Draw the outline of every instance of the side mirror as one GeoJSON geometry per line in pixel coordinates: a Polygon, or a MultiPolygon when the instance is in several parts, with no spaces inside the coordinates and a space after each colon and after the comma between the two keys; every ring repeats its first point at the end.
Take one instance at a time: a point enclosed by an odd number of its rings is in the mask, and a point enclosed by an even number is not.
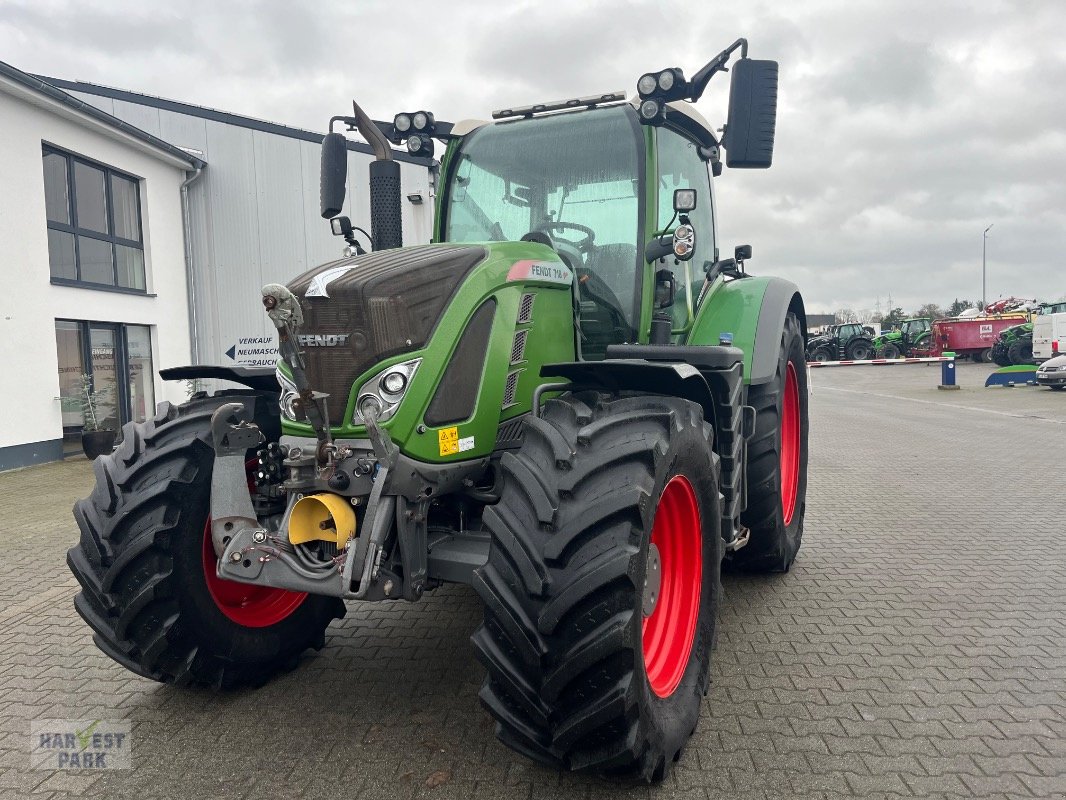
{"type": "Polygon", "coordinates": [[[334,218],[342,211],[346,189],[347,165],[347,145],[345,137],[340,133],[332,132],[323,137],[321,156],[320,181],[320,206],[321,216],[326,219],[334,218]]]}
{"type": "Polygon", "coordinates": [[[731,168],[769,168],[772,162],[776,117],[778,81],[778,63],[774,61],[742,58],[733,65],[732,71],[728,115],[723,141],[726,152],[726,164],[731,168]]]}
{"type": "Polygon", "coordinates": [[[751,258],[752,256],[752,247],[748,244],[735,246],[735,260],[738,262],[742,262],[751,258]]]}

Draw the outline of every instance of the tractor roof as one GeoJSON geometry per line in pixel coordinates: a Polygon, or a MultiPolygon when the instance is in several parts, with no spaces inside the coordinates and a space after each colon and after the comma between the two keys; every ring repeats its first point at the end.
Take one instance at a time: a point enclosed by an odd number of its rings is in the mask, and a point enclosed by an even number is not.
{"type": "MultiPolygon", "coordinates": [[[[705,145],[710,146],[717,144],[713,127],[691,102],[674,101],[666,104],[668,110],[667,119],[671,122],[694,135],[705,145]]],[[[496,120],[464,119],[454,124],[450,134],[460,137],[465,136],[484,126],[515,121],[515,117],[527,119],[533,117],[550,116],[587,111],[589,107],[583,106],[579,108],[552,109],[544,111],[531,111],[527,117],[517,115],[496,120]]],[[[619,104],[621,101],[599,103],[593,107],[598,108],[619,104]]],[[[628,103],[635,108],[639,106],[640,98],[634,97],[628,103]]]]}

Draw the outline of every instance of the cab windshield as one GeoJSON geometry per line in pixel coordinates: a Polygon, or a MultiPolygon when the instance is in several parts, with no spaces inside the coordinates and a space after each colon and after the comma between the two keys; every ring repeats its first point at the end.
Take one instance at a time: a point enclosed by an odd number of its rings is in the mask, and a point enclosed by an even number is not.
{"type": "Polygon", "coordinates": [[[443,239],[453,242],[515,241],[526,237],[549,242],[578,275],[582,298],[582,329],[592,350],[599,348],[587,339],[633,340],[637,326],[639,299],[640,180],[643,161],[643,138],[630,106],[617,106],[493,124],[477,130],[466,139],[450,172],[443,239]]]}

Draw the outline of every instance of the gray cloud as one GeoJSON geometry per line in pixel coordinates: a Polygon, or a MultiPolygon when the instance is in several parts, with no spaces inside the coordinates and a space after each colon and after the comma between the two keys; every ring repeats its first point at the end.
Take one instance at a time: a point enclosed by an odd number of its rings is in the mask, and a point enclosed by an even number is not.
{"type": "MultiPolygon", "coordinates": [[[[676,63],[691,73],[737,36],[749,37],[752,55],[781,61],[780,109],[775,167],[766,172],[726,171],[718,183],[722,247],[749,241],[755,248],[752,270],[785,275],[801,285],[813,310],[895,303],[906,308],[980,294],[981,230],[995,221],[989,245],[989,295],[1062,296],[1066,291],[1066,111],[1061,99],[1066,80],[1066,50],[1061,45],[1066,8],[1055,2],[857,2],[821,0],[783,4],[766,0],[695,4],[678,2],[497,3],[478,0],[456,4],[362,0],[354,3],[264,2],[163,4],[0,0],[0,58],[24,70],[121,87],[316,129],[356,97],[375,116],[387,118],[397,111],[428,106],[442,118],[486,117],[492,108],[621,88],[631,90],[640,73],[676,63]]],[[[727,79],[710,88],[699,108],[716,126],[723,120],[727,79]]]]}

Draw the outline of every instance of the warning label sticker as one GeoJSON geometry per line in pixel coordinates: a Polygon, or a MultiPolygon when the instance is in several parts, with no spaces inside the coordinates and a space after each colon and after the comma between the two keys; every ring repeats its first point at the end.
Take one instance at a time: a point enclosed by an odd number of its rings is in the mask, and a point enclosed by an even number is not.
{"type": "Polygon", "coordinates": [[[445,456],[455,454],[460,452],[458,432],[457,426],[438,430],[438,436],[439,450],[440,456],[445,456]]]}
{"type": "Polygon", "coordinates": [[[439,430],[438,434],[439,452],[441,456],[453,455],[461,452],[465,452],[474,449],[475,445],[475,437],[471,436],[459,438],[457,426],[439,430]]]}

